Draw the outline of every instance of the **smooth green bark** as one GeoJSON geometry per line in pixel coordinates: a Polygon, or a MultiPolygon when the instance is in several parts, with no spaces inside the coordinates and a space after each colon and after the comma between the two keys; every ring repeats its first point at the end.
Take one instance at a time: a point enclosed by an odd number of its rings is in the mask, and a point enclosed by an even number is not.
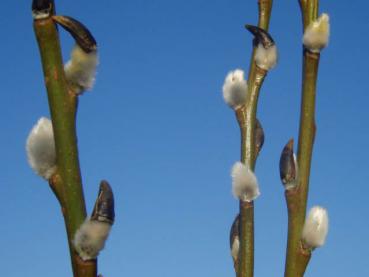
{"type": "MultiPolygon", "coordinates": [[[[254,48],[251,58],[248,79],[248,90],[246,104],[241,110],[235,112],[240,126],[241,134],[241,161],[253,171],[255,168],[256,158],[257,154],[255,150],[255,127],[258,99],[261,87],[267,72],[257,67],[255,63],[255,50],[254,48]]],[[[254,202],[247,203],[240,200],[240,248],[237,272],[236,271],[238,277],[252,277],[254,274],[254,202]]],[[[258,0],[259,14],[259,19],[258,26],[266,30],[268,30],[273,0],[258,0]]]]}
{"type": "MultiPolygon", "coordinates": [[[[313,147],[316,129],[315,120],[315,110],[316,86],[320,54],[318,53],[312,53],[304,49],[303,54],[302,94],[300,116],[300,124],[297,156],[297,160],[299,168],[298,181],[298,187],[292,191],[286,191],[286,198],[288,210],[288,237],[286,258],[285,271],[285,277],[302,277],[305,272],[311,256],[311,251],[304,248],[301,239],[302,229],[304,224],[306,213],[309,185],[309,181],[312,157],[313,147]]],[[[299,0],[303,23],[303,31],[313,21],[318,17],[318,0],[299,0]]]]}
{"type": "Polygon", "coordinates": [[[39,47],[43,69],[54,133],[57,159],[57,173],[50,181],[51,186],[61,205],[66,227],[74,277],[96,277],[96,260],[85,262],[82,261],[75,252],[72,244],[73,236],[86,217],[86,211],[81,179],[78,156],[77,142],[75,121],[76,117],[77,97],[69,88],[65,78],[64,73],[58,32],[52,18],[47,18],[34,21],[34,29],[39,47]]]}

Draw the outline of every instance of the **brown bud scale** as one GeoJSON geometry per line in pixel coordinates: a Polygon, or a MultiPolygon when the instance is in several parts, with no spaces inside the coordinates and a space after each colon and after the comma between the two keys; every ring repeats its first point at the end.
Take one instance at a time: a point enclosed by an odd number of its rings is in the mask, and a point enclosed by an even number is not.
{"type": "Polygon", "coordinates": [[[262,126],[259,120],[257,119],[256,118],[255,129],[255,146],[256,150],[255,152],[257,156],[260,152],[263,146],[265,138],[264,131],[262,126]]]}
{"type": "Polygon", "coordinates": [[[280,176],[281,180],[284,185],[290,184],[296,180],[297,176],[297,164],[294,156],[293,147],[294,142],[292,138],[285,146],[281,154],[279,165],[280,171],[280,176]]]}
{"type": "Polygon", "coordinates": [[[111,188],[108,182],[106,181],[101,181],[100,186],[98,197],[95,203],[95,205],[91,216],[91,220],[95,220],[100,222],[104,222],[108,223],[112,225],[114,222],[115,217],[114,202],[114,196],[111,188]]]}
{"type": "Polygon", "coordinates": [[[275,44],[273,39],[271,35],[265,30],[257,26],[251,25],[245,25],[245,28],[253,34],[256,40],[256,44],[261,43],[266,50],[275,44]]]}
{"type": "Polygon", "coordinates": [[[67,16],[53,16],[53,20],[60,25],[67,31],[72,35],[78,45],[87,53],[98,50],[97,49],[97,44],[95,39],[91,33],[87,28],[87,27],[77,20],[71,17],[67,16]]]}

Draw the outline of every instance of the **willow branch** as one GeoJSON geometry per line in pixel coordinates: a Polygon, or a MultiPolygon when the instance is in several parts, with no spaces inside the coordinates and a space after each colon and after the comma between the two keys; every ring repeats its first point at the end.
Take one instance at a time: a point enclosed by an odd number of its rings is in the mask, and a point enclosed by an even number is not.
{"type": "MultiPolygon", "coordinates": [[[[285,273],[285,277],[296,277],[303,276],[311,256],[311,252],[302,248],[301,235],[305,219],[308,194],[309,182],[312,154],[316,128],[315,123],[315,108],[316,86],[320,53],[312,53],[304,49],[303,54],[303,72],[302,95],[300,117],[300,124],[298,146],[297,159],[299,168],[298,181],[298,187],[293,191],[286,191],[286,197],[288,209],[288,238],[285,273]]],[[[303,27],[304,31],[310,23],[318,17],[318,0],[301,0],[299,1],[303,19],[303,27]]]]}
{"type": "MultiPolygon", "coordinates": [[[[241,161],[253,171],[254,171],[256,159],[255,142],[255,126],[258,100],[260,89],[267,72],[256,66],[255,61],[255,49],[253,49],[250,65],[248,80],[248,92],[245,106],[236,111],[236,115],[240,126],[241,136],[241,161]]],[[[240,201],[240,246],[239,259],[237,273],[237,277],[252,277],[254,274],[254,202],[246,202],[240,201]]],[[[272,5],[273,0],[258,0],[259,12],[259,19],[258,26],[268,31],[272,5]]]]}
{"type": "Polygon", "coordinates": [[[39,47],[42,63],[49,104],[53,126],[56,149],[57,159],[58,176],[51,185],[61,205],[65,222],[68,238],[70,252],[73,270],[75,277],[87,277],[96,276],[96,260],[85,262],[81,260],[73,249],[72,239],[75,233],[86,217],[86,211],[79,165],[75,122],[77,97],[69,89],[65,78],[58,34],[56,27],[51,17],[42,19],[34,20],[34,29],[39,47]]]}

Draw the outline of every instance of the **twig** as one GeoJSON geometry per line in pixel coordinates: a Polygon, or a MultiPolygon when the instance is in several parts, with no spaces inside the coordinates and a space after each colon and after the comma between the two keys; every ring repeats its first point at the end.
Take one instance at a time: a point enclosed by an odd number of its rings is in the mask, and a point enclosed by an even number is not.
{"type": "MultiPolygon", "coordinates": [[[[255,126],[257,109],[257,105],[260,89],[267,72],[256,66],[255,61],[255,48],[252,54],[248,79],[248,92],[245,106],[236,111],[236,115],[240,126],[241,134],[241,161],[253,171],[255,166],[256,159],[255,144],[255,126]]],[[[240,248],[237,275],[239,277],[252,277],[254,272],[254,205],[253,201],[248,203],[240,200],[240,248]]],[[[273,0],[258,0],[259,12],[259,18],[258,27],[268,30],[273,0]]]]}
{"type": "MultiPolygon", "coordinates": [[[[311,251],[303,248],[301,241],[301,234],[305,219],[308,194],[311,160],[316,128],[315,123],[315,107],[316,85],[320,53],[312,53],[304,49],[303,54],[303,78],[299,136],[297,158],[299,170],[298,179],[298,185],[295,190],[286,191],[286,198],[288,209],[288,238],[285,273],[285,277],[298,277],[303,276],[311,256],[311,251]]],[[[318,0],[299,0],[303,19],[303,31],[318,15],[318,0]]]]}
{"type": "Polygon", "coordinates": [[[58,34],[56,27],[50,16],[46,18],[40,19],[34,21],[34,29],[38,43],[41,56],[46,88],[47,90],[55,140],[57,159],[58,177],[51,180],[51,185],[61,205],[65,222],[68,238],[70,252],[73,270],[75,277],[95,277],[97,271],[96,260],[85,262],[81,260],[73,249],[73,236],[86,217],[86,211],[79,166],[75,122],[77,99],[76,95],[69,89],[65,78],[58,34]]]}

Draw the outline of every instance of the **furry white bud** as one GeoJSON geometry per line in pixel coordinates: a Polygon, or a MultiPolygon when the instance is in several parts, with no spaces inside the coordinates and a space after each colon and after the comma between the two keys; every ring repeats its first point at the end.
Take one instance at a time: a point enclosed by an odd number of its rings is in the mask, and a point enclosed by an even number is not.
{"type": "Polygon", "coordinates": [[[87,218],[77,231],[75,234],[73,242],[75,248],[80,257],[85,261],[87,260],[94,259],[99,255],[99,253],[104,247],[110,231],[112,226],[108,223],[91,220],[87,218]]]}
{"type": "Polygon", "coordinates": [[[96,70],[98,63],[98,56],[97,51],[92,51],[87,53],[81,48],[76,44],[73,49],[71,54],[71,58],[65,65],[64,69],[67,80],[73,87],[76,91],[77,94],[81,94],[86,90],[91,90],[94,84],[95,80],[96,70]]]}
{"type": "Polygon", "coordinates": [[[255,59],[255,61],[258,67],[267,71],[273,68],[277,63],[278,56],[277,49],[276,45],[273,45],[267,48],[265,48],[260,42],[256,48],[255,59]]]}
{"type": "Polygon", "coordinates": [[[323,13],[314,21],[308,25],[304,33],[303,38],[303,43],[307,49],[308,49],[312,52],[318,53],[324,48],[328,45],[330,32],[329,16],[325,13],[323,13]]]}
{"type": "Polygon", "coordinates": [[[240,162],[236,162],[233,166],[231,171],[232,183],[232,190],[234,197],[239,199],[243,201],[250,202],[257,198],[260,194],[259,187],[257,179],[255,175],[247,166],[240,162]]]}
{"type": "Polygon", "coordinates": [[[29,164],[34,171],[39,175],[47,180],[55,173],[56,169],[56,155],[54,137],[52,123],[48,118],[42,117],[38,121],[29,134],[26,143],[26,150],[29,164]]]}
{"type": "Polygon", "coordinates": [[[223,86],[222,91],[223,89],[223,96],[224,100],[231,108],[236,109],[245,104],[247,92],[247,82],[244,78],[244,71],[240,69],[236,69],[236,70],[229,72],[226,77],[223,86]]]}
{"type": "Polygon", "coordinates": [[[315,206],[310,209],[309,213],[305,221],[302,233],[302,239],[304,243],[307,248],[316,248],[322,246],[325,242],[326,237],[328,232],[328,215],[326,209],[319,206],[315,206]]]}

